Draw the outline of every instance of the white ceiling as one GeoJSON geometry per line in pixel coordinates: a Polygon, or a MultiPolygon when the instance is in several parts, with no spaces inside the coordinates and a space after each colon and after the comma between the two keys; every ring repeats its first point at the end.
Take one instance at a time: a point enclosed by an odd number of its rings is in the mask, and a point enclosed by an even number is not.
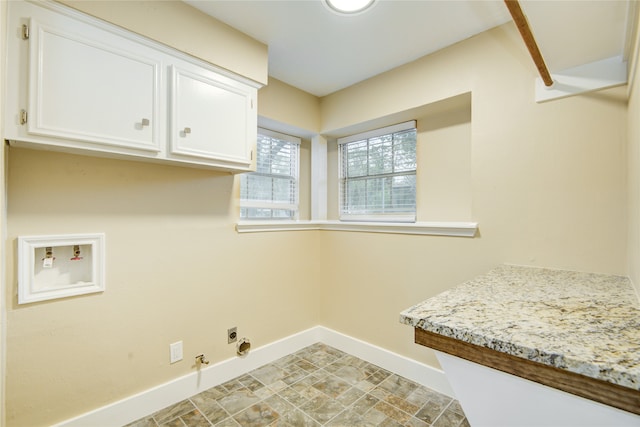
{"type": "MultiPolygon", "coordinates": [[[[406,63],[511,20],[510,16],[502,0],[379,0],[365,13],[353,16],[341,16],[331,11],[319,0],[183,0],[193,6],[268,45],[269,49],[269,75],[286,83],[318,96],[326,95],[406,63]]],[[[553,72],[601,59],[623,54],[626,32],[628,0],[522,0],[521,4],[549,68],[553,72]]]]}

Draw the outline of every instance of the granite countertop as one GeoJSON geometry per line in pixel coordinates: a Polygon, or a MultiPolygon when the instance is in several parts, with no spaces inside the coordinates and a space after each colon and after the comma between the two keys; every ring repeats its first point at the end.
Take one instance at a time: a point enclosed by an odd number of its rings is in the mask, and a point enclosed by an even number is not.
{"type": "Polygon", "coordinates": [[[637,390],[640,390],[640,303],[627,277],[516,266],[503,265],[481,276],[440,294],[402,312],[400,316],[401,323],[469,343],[637,390]]]}

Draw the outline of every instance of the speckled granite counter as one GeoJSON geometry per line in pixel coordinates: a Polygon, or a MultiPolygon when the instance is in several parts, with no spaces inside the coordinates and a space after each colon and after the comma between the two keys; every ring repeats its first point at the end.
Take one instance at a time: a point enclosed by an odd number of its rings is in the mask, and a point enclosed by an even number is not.
{"type": "Polygon", "coordinates": [[[624,277],[505,265],[497,268],[486,274],[427,300],[402,312],[400,318],[402,323],[447,337],[636,390],[640,390],[640,304],[628,279],[624,277]]]}

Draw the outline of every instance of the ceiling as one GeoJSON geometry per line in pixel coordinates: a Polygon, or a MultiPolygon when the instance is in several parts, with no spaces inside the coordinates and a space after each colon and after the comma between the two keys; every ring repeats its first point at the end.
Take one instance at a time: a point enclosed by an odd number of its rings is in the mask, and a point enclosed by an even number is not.
{"type": "MultiPolygon", "coordinates": [[[[187,3],[268,45],[269,49],[269,75],[277,79],[317,96],[324,96],[448,46],[511,20],[509,13],[502,0],[379,0],[365,13],[347,16],[334,13],[320,0],[183,0],[187,3]]],[[[522,0],[521,4],[549,69],[554,72],[624,53],[629,0],[522,0]]]]}

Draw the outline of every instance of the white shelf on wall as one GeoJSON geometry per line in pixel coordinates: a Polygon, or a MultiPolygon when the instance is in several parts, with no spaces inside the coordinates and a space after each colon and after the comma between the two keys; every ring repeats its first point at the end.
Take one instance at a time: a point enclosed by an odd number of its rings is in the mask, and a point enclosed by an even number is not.
{"type": "Polygon", "coordinates": [[[236,231],[239,233],[285,231],[325,230],[334,231],[367,232],[398,234],[431,235],[459,237],[475,237],[478,229],[478,222],[424,222],[402,223],[329,221],[243,221],[236,224],[236,231]]]}

